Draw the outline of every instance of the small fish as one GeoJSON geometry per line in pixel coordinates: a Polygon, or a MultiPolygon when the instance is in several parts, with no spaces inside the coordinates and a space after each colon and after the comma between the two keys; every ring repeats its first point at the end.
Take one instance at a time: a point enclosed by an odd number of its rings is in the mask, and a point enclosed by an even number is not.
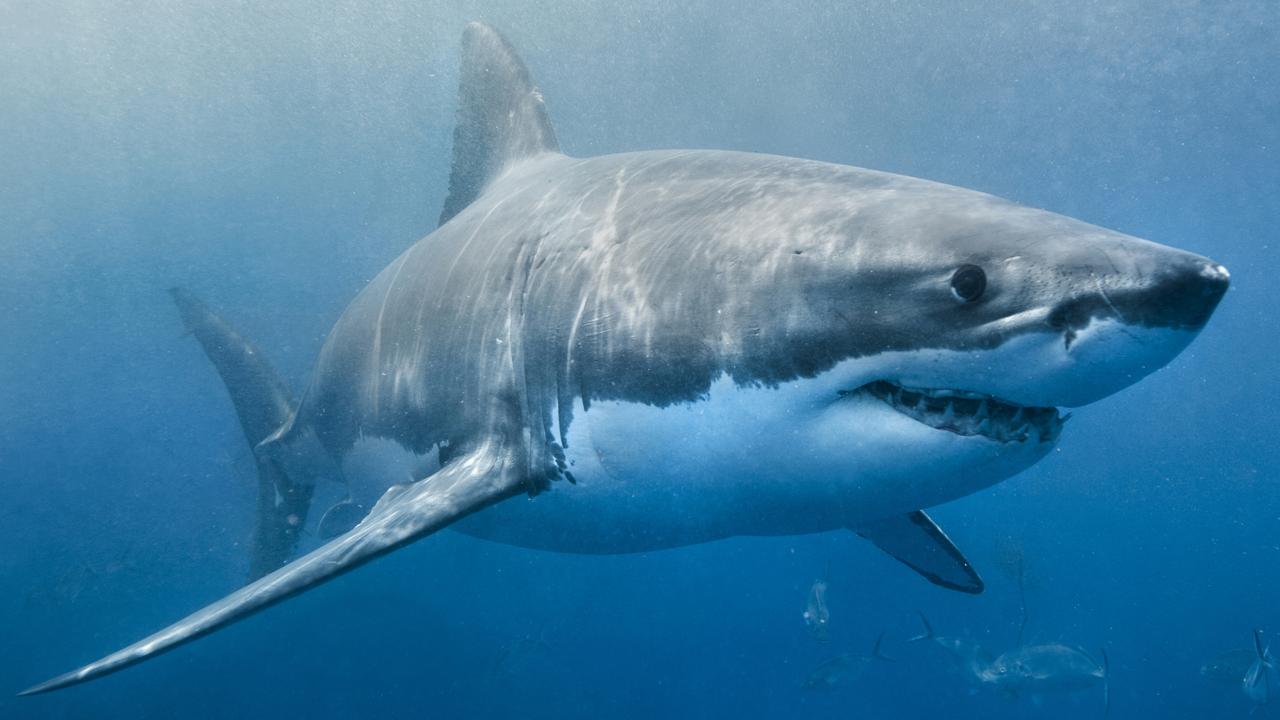
{"type": "Polygon", "coordinates": [[[948,652],[955,662],[958,669],[965,675],[966,679],[975,682],[981,682],[981,675],[993,662],[990,656],[976,643],[962,638],[936,635],[932,626],[923,613],[918,613],[924,629],[922,634],[908,639],[909,642],[931,641],[948,652]]]}
{"type": "Polygon", "coordinates": [[[820,642],[827,642],[829,638],[829,623],[830,615],[826,600],[826,594],[828,586],[825,579],[815,580],[810,589],[806,608],[803,614],[803,618],[813,637],[820,642]]]}
{"type": "Polygon", "coordinates": [[[1104,716],[1109,715],[1109,664],[1104,649],[1101,654],[1101,663],[1083,649],[1056,643],[1047,644],[1023,646],[999,655],[986,670],[979,672],[979,680],[1012,697],[1024,692],[1036,694],[1055,692],[1069,692],[1087,689],[1101,682],[1103,688],[1104,716]]]}
{"type": "Polygon", "coordinates": [[[875,660],[894,662],[893,658],[884,655],[881,649],[884,633],[882,632],[876,639],[870,656],[842,654],[825,661],[812,671],[803,684],[803,689],[824,691],[833,689],[842,683],[847,677],[859,675],[875,660]]]}
{"type": "Polygon", "coordinates": [[[1007,697],[1013,698],[1025,692],[1038,699],[1041,693],[1082,690],[1101,682],[1103,687],[1104,717],[1109,715],[1109,663],[1104,649],[1100,663],[1082,649],[1055,643],[1051,644],[1021,646],[1004,653],[993,659],[977,644],[967,640],[936,635],[927,618],[920,612],[924,633],[908,640],[913,643],[929,639],[950,653],[966,676],[978,686],[990,687],[1007,697]]]}
{"type": "Polygon", "coordinates": [[[1242,682],[1242,689],[1245,695],[1253,702],[1258,705],[1266,704],[1269,700],[1270,686],[1270,673],[1273,666],[1269,652],[1269,647],[1264,647],[1262,639],[1262,630],[1254,629],[1254,642],[1255,658],[1244,675],[1242,682]]]}
{"type": "Polygon", "coordinates": [[[506,644],[498,653],[490,665],[489,673],[492,678],[499,679],[508,677],[521,673],[531,665],[533,659],[552,650],[552,644],[546,639],[547,631],[547,622],[538,627],[537,634],[527,633],[506,644]]]}
{"type": "Polygon", "coordinates": [[[1257,659],[1257,653],[1255,649],[1238,648],[1221,653],[1202,665],[1200,671],[1202,676],[1210,682],[1218,685],[1227,686],[1233,689],[1240,687],[1243,678],[1257,659]]]}

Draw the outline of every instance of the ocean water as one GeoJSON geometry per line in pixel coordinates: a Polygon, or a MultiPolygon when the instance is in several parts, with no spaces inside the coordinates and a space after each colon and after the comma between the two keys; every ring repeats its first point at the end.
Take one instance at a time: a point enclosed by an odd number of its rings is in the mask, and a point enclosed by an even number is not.
{"type": "Polygon", "coordinates": [[[1016,645],[1020,595],[1008,559],[1020,555],[1027,570],[1028,640],[1107,648],[1113,718],[1230,718],[1251,712],[1241,693],[1205,682],[1199,667],[1222,650],[1249,647],[1254,627],[1280,635],[1280,378],[1280,72],[1280,6],[1272,2],[866,2],[807,8],[779,2],[313,3],[18,2],[0,2],[0,707],[0,718],[690,717],[1099,718],[1101,692],[1014,698],[970,687],[932,647],[909,643],[922,610],[941,634],[969,636],[997,652],[1016,645]],[[447,189],[461,27],[479,18],[510,37],[541,87],[563,148],[573,156],[669,147],[737,149],[806,157],[898,172],[977,189],[1210,256],[1232,270],[1232,287],[1203,334],[1168,367],[1113,397],[1079,410],[1052,456],[1014,479],[931,512],[987,579],[987,592],[970,598],[931,586],[850,533],[733,540],[636,556],[586,557],[527,551],[444,532],[205,639],[108,678],[50,695],[14,699],[12,693],[122,646],[237,588],[245,578],[256,488],[252,460],[218,377],[181,326],[165,289],[185,285],[231,319],[300,388],[327,331],[351,297],[405,248],[432,229],[447,189]],[[811,669],[837,653],[865,654],[881,631],[890,657],[823,694],[801,689],[811,669]],[[827,575],[832,640],[816,644],[801,619],[811,582],[827,575]]]}

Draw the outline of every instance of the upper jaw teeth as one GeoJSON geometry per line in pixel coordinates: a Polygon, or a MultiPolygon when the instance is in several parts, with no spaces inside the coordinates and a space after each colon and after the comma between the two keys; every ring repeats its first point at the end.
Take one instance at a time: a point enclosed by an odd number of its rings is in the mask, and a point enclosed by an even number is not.
{"type": "Polygon", "coordinates": [[[1056,440],[1066,419],[1059,417],[1056,409],[1018,406],[981,393],[960,390],[907,388],[884,381],[876,381],[859,388],[858,392],[865,392],[883,401],[898,411],[932,427],[963,435],[980,435],[1001,442],[1051,442],[1056,440]]]}
{"type": "MultiPolygon", "coordinates": [[[[961,390],[949,389],[911,389],[910,392],[919,394],[934,398],[958,398],[984,400],[991,397],[985,394],[961,390]]],[[[905,391],[906,388],[899,388],[905,391]]]]}

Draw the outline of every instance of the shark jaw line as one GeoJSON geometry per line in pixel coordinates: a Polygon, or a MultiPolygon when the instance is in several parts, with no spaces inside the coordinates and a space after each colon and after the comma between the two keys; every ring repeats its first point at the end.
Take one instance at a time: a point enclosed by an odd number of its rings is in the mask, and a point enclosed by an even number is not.
{"type": "Polygon", "coordinates": [[[1056,441],[1070,415],[1061,416],[1056,408],[1022,406],[987,394],[953,389],[935,389],[906,387],[886,380],[875,380],[852,390],[839,391],[840,397],[861,396],[874,398],[901,414],[929,427],[963,436],[978,436],[1000,443],[1051,443],[1056,441]]]}

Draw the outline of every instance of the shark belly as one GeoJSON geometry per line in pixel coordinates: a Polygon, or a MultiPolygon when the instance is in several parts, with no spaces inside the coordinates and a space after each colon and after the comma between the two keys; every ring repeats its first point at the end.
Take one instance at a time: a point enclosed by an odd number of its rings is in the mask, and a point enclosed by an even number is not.
{"type": "Polygon", "coordinates": [[[943,503],[1006,478],[1040,454],[1012,453],[998,443],[960,437],[926,427],[871,399],[816,401],[811,383],[832,382],[826,378],[788,383],[775,387],[740,386],[722,377],[701,400],[664,406],[618,401],[597,401],[574,417],[565,436],[565,463],[572,482],[558,482],[550,491],[496,505],[453,526],[472,536],[518,546],[568,553],[619,554],[685,546],[733,536],[801,535],[847,528],[943,503]],[[853,427],[847,423],[851,413],[862,419],[853,427]]]}
{"type": "Polygon", "coordinates": [[[753,415],[741,411],[756,398],[738,397],[732,400],[717,398],[663,407],[620,401],[592,402],[590,410],[575,417],[565,436],[565,465],[572,482],[558,482],[550,491],[496,505],[454,526],[472,536],[518,546],[566,553],[615,554],[649,551],[701,543],[738,535],[798,535],[841,528],[843,520],[840,483],[820,481],[789,486],[776,468],[770,468],[772,448],[786,441],[785,431],[749,427],[753,415]],[[748,448],[727,441],[745,430],[756,439],[748,448]]]}

